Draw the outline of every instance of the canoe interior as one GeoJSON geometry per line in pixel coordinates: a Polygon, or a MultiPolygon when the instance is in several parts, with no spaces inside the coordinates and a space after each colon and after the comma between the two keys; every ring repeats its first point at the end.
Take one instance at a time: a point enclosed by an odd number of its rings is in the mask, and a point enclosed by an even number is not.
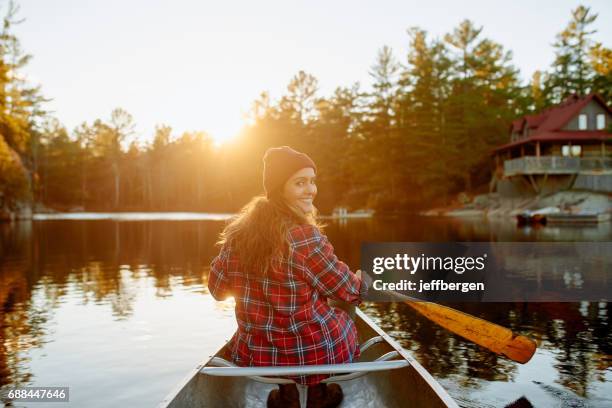
{"type": "MultiPolygon", "coordinates": [[[[344,399],[340,407],[457,407],[456,403],[430,374],[403,349],[359,310],[357,309],[356,322],[361,343],[375,336],[382,335],[386,341],[372,346],[364,352],[359,361],[371,361],[390,351],[396,350],[410,362],[409,366],[400,369],[370,373],[358,379],[339,382],[344,392],[344,399]]],[[[158,407],[178,408],[201,407],[265,407],[268,393],[277,386],[264,384],[241,377],[217,377],[199,374],[200,366],[191,372],[180,385],[158,407]]],[[[215,355],[228,359],[228,351],[225,346],[215,355]]]]}

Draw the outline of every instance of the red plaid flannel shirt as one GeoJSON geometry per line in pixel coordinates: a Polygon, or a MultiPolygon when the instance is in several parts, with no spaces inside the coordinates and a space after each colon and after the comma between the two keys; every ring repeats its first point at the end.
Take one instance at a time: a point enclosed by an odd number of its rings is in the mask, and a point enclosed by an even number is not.
{"type": "MultiPolygon", "coordinates": [[[[342,310],[330,307],[327,303],[328,297],[356,304],[360,304],[364,289],[359,278],[351,272],[346,264],[338,260],[328,239],[314,225],[300,225],[290,229],[288,255],[281,260],[280,268],[271,268],[265,276],[247,276],[237,259],[228,248],[222,248],[220,254],[212,261],[208,287],[213,297],[219,301],[233,295],[236,303],[235,311],[238,328],[230,343],[233,361],[239,366],[269,366],[335,364],[352,362],[359,354],[357,331],[351,318],[342,310]]],[[[313,385],[324,379],[325,375],[291,377],[302,384],[313,385]]]]}

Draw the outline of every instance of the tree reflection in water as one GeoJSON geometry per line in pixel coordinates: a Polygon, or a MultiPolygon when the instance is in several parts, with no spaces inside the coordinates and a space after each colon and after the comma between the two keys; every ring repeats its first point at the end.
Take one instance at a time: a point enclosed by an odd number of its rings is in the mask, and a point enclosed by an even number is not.
{"type": "MultiPolygon", "coordinates": [[[[605,381],[605,372],[612,367],[612,335],[609,323],[610,304],[605,302],[583,302],[579,303],[490,303],[482,304],[476,303],[444,304],[451,307],[496,323],[538,340],[538,348],[550,351],[554,356],[560,384],[583,397],[589,397],[589,385],[598,381],[605,381]]],[[[478,386],[478,380],[497,381],[513,381],[518,364],[498,356],[435,325],[404,304],[388,303],[370,303],[365,306],[365,311],[406,348],[414,352],[418,360],[434,375],[441,378],[452,376],[460,380],[462,386],[473,388],[478,386]]]]}
{"type": "Polygon", "coordinates": [[[207,265],[212,256],[213,246],[220,223],[185,223],[178,228],[170,222],[146,222],[124,223],[102,221],[82,222],[51,221],[0,224],[0,386],[26,384],[32,379],[28,370],[27,351],[48,341],[48,329],[45,325],[50,315],[62,302],[67,293],[78,293],[82,304],[110,304],[116,320],[128,319],[139,290],[139,280],[150,279],[154,282],[157,297],[171,297],[173,287],[195,285],[200,292],[207,273],[207,265]]]}
{"type": "MultiPolygon", "coordinates": [[[[58,220],[0,225],[0,384],[26,384],[32,380],[27,359],[28,351],[54,339],[47,322],[70,296],[76,296],[81,304],[110,305],[115,320],[129,320],[135,303],[145,284],[153,286],[157,298],[174,297],[179,288],[207,295],[206,285],[209,262],[217,252],[213,244],[224,223],[204,221],[157,221],[153,222],[75,221],[58,220]]],[[[610,305],[606,303],[465,303],[448,305],[538,339],[540,350],[550,353],[554,362],[543,369],[553,371],[559,385],[589,399],[596,383],[606,381],[612,366],[612,336],[610,332],[610,305]]],[[[414,355],[435,377],[452,381],[460,389],[479,390],[489,382],[517,381],[519,366],[468,342],[431,323],[402,303],[364,304],[365,311],[414,355]]],[[[392,220],[370,220],[329,225],[327,233],[336,249],[336,253],[354,269],[358,268],[360,244],[365,241],[483,241],[540,239],[507,226],[501,227],[444,220],[417,220],[402,223],[392,220]]],[[[212,306],[227,311],[233,308],[232,299],[212,306]]],[[[571,229],[571,240],[579,233],[571,229]]],[[[520,394],[507,401],[520,400],[520,394]]]]}

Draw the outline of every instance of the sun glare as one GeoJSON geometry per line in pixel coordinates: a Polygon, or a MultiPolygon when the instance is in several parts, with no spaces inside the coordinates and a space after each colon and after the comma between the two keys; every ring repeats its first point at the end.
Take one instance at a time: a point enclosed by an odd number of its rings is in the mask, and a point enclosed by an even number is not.
{"type": "Polygon", "coordinates": [[[224,112],[219,112],[218,116],[209,121],[209,123],[205,124],[208,133],[211,137],[215,146],[219,147],[220,146],[232,142],[239,134],[244,124],[240,117],[236,117],[232,114],[224,114],[224,112]]]}
{"type": "Polygon", "coordinates": [[[212,137],[214,146],[219,147],[230,142],[234,139],[235,139],[236,135],[216,135],[214,134],[210,136],[212,137]]]}

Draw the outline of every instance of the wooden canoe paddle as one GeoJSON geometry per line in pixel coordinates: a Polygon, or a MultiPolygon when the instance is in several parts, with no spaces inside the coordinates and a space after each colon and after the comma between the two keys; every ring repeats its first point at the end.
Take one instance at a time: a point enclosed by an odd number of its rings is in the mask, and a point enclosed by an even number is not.
{"type": "Polygon", "coordinates": [[[537,347],[535,341],[525,336],[515,334],[510,329],[454,309],[434,303],[420,300],[392,291],[383,291],[393,298],[403,302],[430,320],[458,335],[498,354],[503,355],[512,360],[523,364],[529,361],[534,354],[537,347]]]}

